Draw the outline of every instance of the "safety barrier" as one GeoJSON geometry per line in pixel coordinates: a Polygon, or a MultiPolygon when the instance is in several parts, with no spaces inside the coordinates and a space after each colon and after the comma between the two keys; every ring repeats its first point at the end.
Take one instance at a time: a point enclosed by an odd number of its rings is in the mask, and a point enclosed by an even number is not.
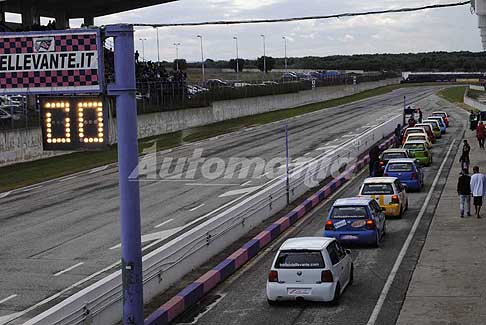
{"type": "MultiPolygon", "coordinates": [[[[363,168],[369,160],[368,155],[350,167],[344,172],[323,187],[286,215],[269,226],[253,238],[211,270],[207,272],[194,282],[175,295],[175,296],[159,308],[146,319],[145,325],[160,325],[169,323],[186,309],[194,304],[217,285],[226,279],[237,270],[257,254],[261,250],[307,213],[315,207],[321,202],[328,198],[338,189],[348,181],[355,173],[363,168]]],[[[388,147],[395,140],[391,138],[381,145],[382,149],[388,147]]]]}
{"type": "MultiPolygon", "coordinates": [[[[229,246],[263,221],[279,212],[287,206],[287,189],[285,175],[271,181],[261,189],[239,202],[153,251],[143,257],[144,297],[145,304],[182,278],[186,274],[229,246]]],[[[120,270],[84,289],[30,320],[24,324],[79,324],[85,322],[92,324],[113,324],[119,322],[122,308],[122,286],[121,271],[120,270]]],[[[309,190],[309,182],[317,183],[341,171],[343,167],[357,165],[359,156],[365,153],[370,147],[388,137],[402,120],[402,115],[397,115],[330,152],[317,156],[302,166],[294,169],[289,176],[289,195],[292,202],[309,190]]],[[[221,274],[210,276],[207,281],[211,283],[228,275],[231,266],[221,268],[221,274]]],[[[263,241],[270,239],[278,232],[276,228],[269,230],[270,235],[262,236],[263,241]]],[[[340,182],[338,178],[330,183],[328,191],[334,191],[340,182]]],[[[240,266],[244,258],[238,256],[236,264],[240,266]]],[[[176,303],[172,310],[179,310],[181,303],[176,303]]],[[[193,302],[194,298],[188,298],[187,304],[193,302]]],[[[257,246],[247,247],[251,251],[257,246]]],[[[310,208],[313,203],[306,202],[310,208]]],[[[201,290],[199,285],[196,290],[201,290]]]]}

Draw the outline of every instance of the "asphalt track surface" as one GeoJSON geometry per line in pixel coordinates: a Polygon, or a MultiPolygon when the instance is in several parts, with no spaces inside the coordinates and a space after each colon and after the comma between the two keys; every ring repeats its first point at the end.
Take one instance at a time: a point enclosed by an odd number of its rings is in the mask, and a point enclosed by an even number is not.
{"type": "Polygon", "coordinates": [[[464,124],[467,119],[467,113],[449,104],[435,96],[431,96],[421,101],[421,107],[426,113],[432,110],[445,110],[452,115],[452,125],[447,132],[433,147],[433,165],[425,168],[425,188],[419,193],[409,193],[409,209],[402,218],[387,218],[387,235],[379,248],[351,247],[354,264],[354,284],[345,290],[337,307],[327,303],[295,302],[284,302],[277,306],[269,306],[266,301],[265,287],[268,272],[279,246],[286,238],[316,236],[322,236],[327,214],[333,201],[338,198],[355,196],[362,182],[367,176],[367,170],[354,179],[333,198],[316,208],[302,225],[290,228],[290,233],[283,235],[227,280],[216,288],[197,305],[175,320],[179,324],[367,324],[376,305],[385,283],[404,243],[422,207],[447,151],[451,148],[451,153],[445,164],[429,202],[425,207],[425,212],[383,305],[375,324],[394,324],[397,319],[414,269],[421,251],[428,229],[454,158],[462,137],[464,124]]]}
{"type": "MultiPolygon", "coordinates": [[[[0,325],[8,319],[15,318],[10,324],[19,323],[114,271],[120,258],[119,239],[120,227],[118,219],[118,177],[116,165],[111,165],[1,194],[0,235],[0,325]],[[60,296],[46,303],[42,301],[56,294],[60,296]]],[[[274,123],[249,128],[200,142],[187,144],[175,149],[149,156],[141,164],[150,172],[155,165],[158,175],[164,158],[186,158],[193,162],[194,149],[202,149],[202,158],[221,158],[227,162],[231,158],[262,158],[267,161],[276,157],[285,157],[284,126],[288,122],[291,160],[303,157],[311,158],[350,140],[359,134],[400,113],[404,94],[412,102],[420,101],[425,109],[438,107],[433,95],[439,88],[428,87],[400,89],[388,94],[274,123]]],[[[212,216],[226,206],[243,199],[250,192],[270,181],[267,177],[250,173],[243,178],[240,172],[229,178],[221,177],[206,179],[198,172],[190,180],[171,169],[172,177],[150,179],[151,173],[141,176],[142,247],[147,247],[144,253],[161,245],[186,229],[212,216]]],[[[394,236],[392,227],[385,246],[389,257],[383,257],[374,250],[367,251],[373,259],[365,258],[363,262],[372,270],[375,264],[384,271],[383,267],[388,265],[386,259],[392,257],[393,251],[387,247],[401,240],[400,235],[394,236]]],[[[405,219],[396,223],[397,231],[407,229],[410,212],[405,219]]],[[[435,150],[437,160],[447,142],[442,140],[435,150]]],[[[344,305],[352,290],[358,290],[361,282],[357,282],[356,287],[345,293],[344,305]]],[[[368,291],[376,291],[377,287],[372,286],[368,291]]],[[[261,271],[266,274],[265,266],[261,271]]]]}

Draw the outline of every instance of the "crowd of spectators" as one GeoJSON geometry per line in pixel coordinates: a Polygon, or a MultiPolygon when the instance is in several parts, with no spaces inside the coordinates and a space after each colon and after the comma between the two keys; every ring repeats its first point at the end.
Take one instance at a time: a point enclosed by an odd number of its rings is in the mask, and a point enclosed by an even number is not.
{"type": "Polygon", "coordinates": [[[48,24],[46,25],[34,24],[30,26],[26,27],[19,27],[14,30],[14,31],[18,32],[29,31],[46,31],[59,29],[56,26],[56,21],[54,20],[49,20],[48,24]]]}

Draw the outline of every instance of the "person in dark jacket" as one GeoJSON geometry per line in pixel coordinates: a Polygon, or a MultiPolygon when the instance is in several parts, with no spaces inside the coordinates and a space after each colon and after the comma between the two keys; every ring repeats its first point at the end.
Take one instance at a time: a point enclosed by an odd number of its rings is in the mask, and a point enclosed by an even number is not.
{"type": "Polygon", "coordinates": [[[464,143],[462,152],[459,162],[460,160],[461,165],[461,169],[465,174],[469,174],[470,159],[469,156],[470,150],[470,146],[467,141],[468,140],[464,140],[464,143]]]}
{"type": "Polygon", "coordinates": [[[372,177],[376,176],[375,175],[376,166],[378,165],[380,152],[379,147],[376,145],[372,147],[369,152],[369,164],[370,176],[372,177]]]}
{"type": "Polygon", "coordinates": [[[463,172],[461,172],[457,185],[457,192],[460,197],[460,217],[463,218],[465,210],[467,210],[467,216],[471,216],[470,209],[471,206],[470,201],[471,195],[470,176],[463,172]]]}

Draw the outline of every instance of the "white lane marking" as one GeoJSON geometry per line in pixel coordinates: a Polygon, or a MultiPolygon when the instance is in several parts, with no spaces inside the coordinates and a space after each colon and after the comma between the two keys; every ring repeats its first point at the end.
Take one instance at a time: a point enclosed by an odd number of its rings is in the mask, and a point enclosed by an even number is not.
{"type": "Polygon", "coordinates": [[[14,294],[12,295],[11,295],[1,300],[0,299],[0,304],[4,303],[18,296],[16,295],[18,294],[14,294]]]}
{"type": "Polygon", "coordinates": [[[76,176],[72,176],[64,178],[57,180],[60,182],[62,182],[74,179],[79,176],[77,176],[76,174],[76,176]]]}
{"type": "Polygon", "coordinates": [[[93,169],[88,172],[88,174],[92,174],[98,172],[103,171],[108,168],[109,165],[103,165],[105,166],[98,167],[93,169]]]}
{"type": "Polygon", "coordinates": [[[355,134],[345,134],[347,135],[343,135],[342,138],[347,138],[356,137],[359,135],[355,134]]]}
{"type": "Polygon", "coordinates": [[[154,228],[158,228],[162,227],[162,226],[167,224],[173,221],[173,219],[169,219],[155,226],[154,227],[154,228]]]}
{"type": "Polygon", "coordinates": [[[11,194],[12,191],[7,191],[9,192],[0,193],[0,198],[4,198],[11,194]]]}
{"type": "Polygon", "coordinates": [[[206,204],[202,203],[204,204],[201,204],[193,208],[189,209],[190,212],[192,212],[204,206],[206,204]]]}
{"type": "Polygon", "coordinates": [[[79,262],[81,263],[78,263],[70,267],[58,272],[52,275],[55,277],[56,277],[72,270],[84,264],[84,262],[79,262]]]}
{"type": "Polygon", "coordinates": [[[50,302],[65,294],[67,292],[69,292],[75,288],[79,287],[82,284],[103,273],[119,265],[120,264],[119,260],[103,269],[94,273],[87,277],[64,289],[53,295],[35,304],[24,310],[11,314],[3,316],[0,316],[0,325],[5,323],[16,319],[28,313],[33,310],[50,302]]]}
{"type": "Polygon", "coordinates": [[[212,303],[206,307],[205,306],[205,310],[196,316],[194,318],[192,322],[188,323],[178,323],[176,324],[185,325],[189,325],[197,324],[197,323],[203,316],[209,312],[223,299],[228,295],[225,293],[219,293],[220,297],[217,299],[212,303]]]}
{"type": "MultiPolygon", "coordinates": [[[[162,240],[176,233],[184,227],[182,226],[178,227],[177,227],[157,232],[151,233],[144,235],[141,236],[141,243],[143,243],[156,240],[162,240]]],[[[109,248],[111,250],[121,248],[121,243],[116,245],[109,248]]]]}
{"type": "Polygon", "coordinates": [[[453,140],[445,157],[441,164],[436,176],[426,198],[422,207],[414,223],[406,240],[403,245],[397,258],[382,290],[376,305],[367,323],[369,325],[374,325],[376,322],[380,312],[383,306],[390,289],[393,283],[400,266],[407,252],[411,242],[416,232],[429,203],[433,192],[438,182],[439,178],[451,152],[456,140],[453,140]]]}
{"type": "Polygon", "coordinates": [[[184,185],[191,186],[238,186],[241,184],[229,183],[195,183],[187,183],[184,185]]]}
{"type": "Polygon", "coordinates": [[[256,187],[251,187],[240,189],[229,191],[218,196],[221,197],[225,197],[237,195],[248,194],[253,192],[261,188],[261,186],[254,186],[256,187]]]}
{"type": "Polygon", "coordinates": [[[22,192],[26,192],[41,188],[43,186],[35,186],[33,187],[27,188],[22,190],[22,192]]]}
{"type": "Polygon", "coordinates": [[[338,147],[337,145],[329,145],[327,146],[320,147],[314,150],[316,150],[317,151],[324,150],[328,151],[326,150],[334,149],[338,147]]]}
{"type": "Polygon", "coordinates": [[[245,186],[250,184],[252,181],[253,180],[250,180],[242,184],[241,185],[241,186],[245,186]]]}

